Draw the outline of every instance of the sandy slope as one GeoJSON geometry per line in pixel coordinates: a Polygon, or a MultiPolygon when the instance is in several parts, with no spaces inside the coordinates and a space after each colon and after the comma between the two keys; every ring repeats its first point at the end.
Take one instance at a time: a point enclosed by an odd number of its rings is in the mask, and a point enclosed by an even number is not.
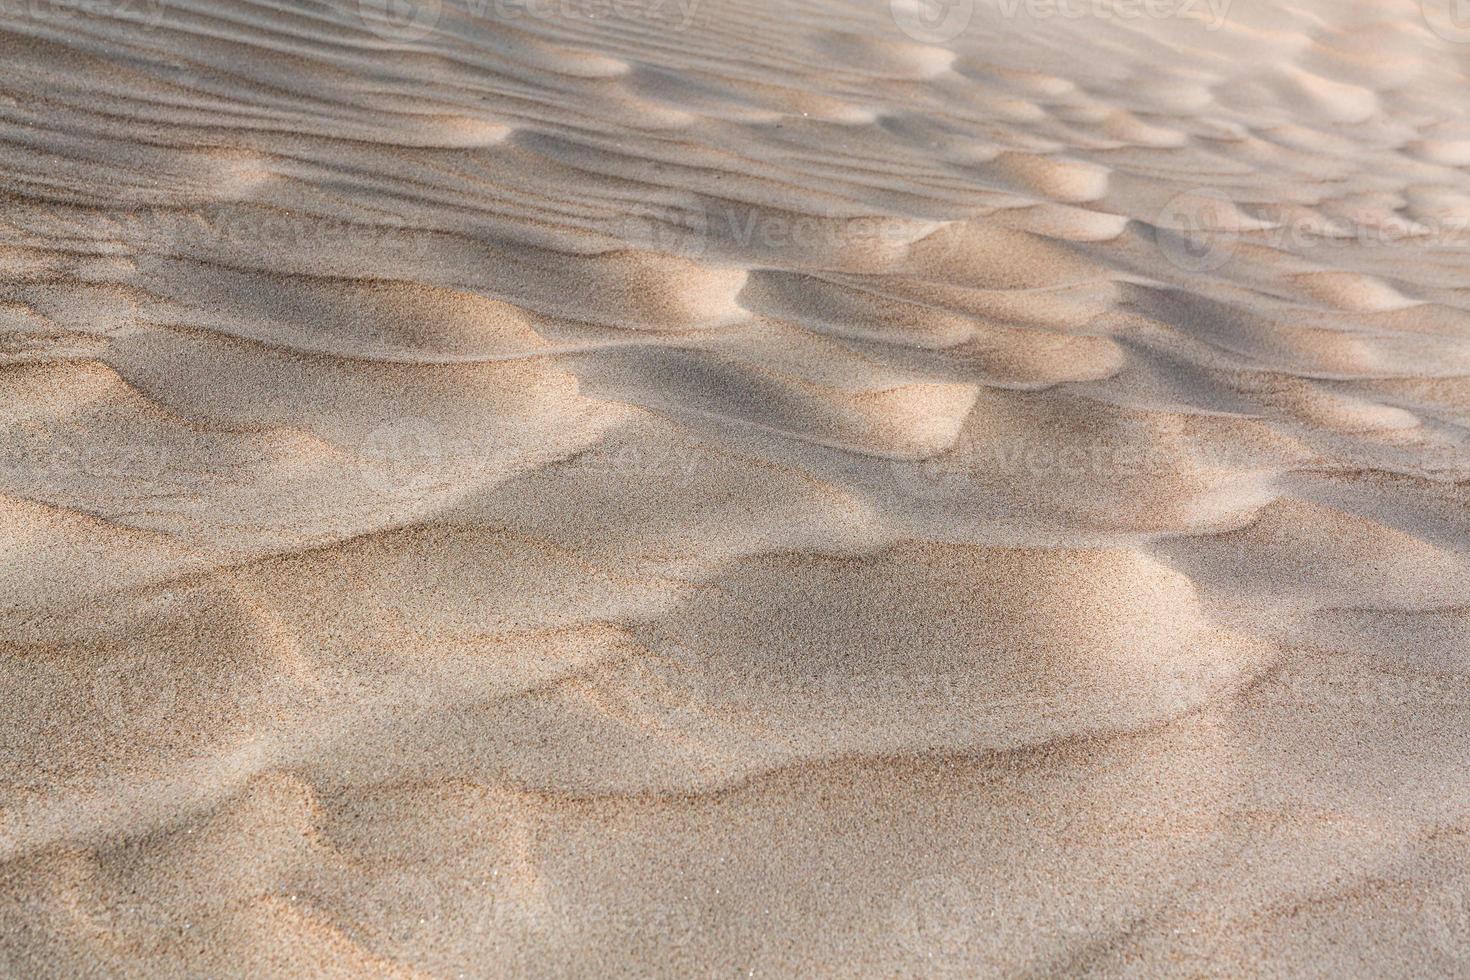
{"type": "Polygon", "coordinates": [[[1470,117],[1470,52],[1436,3],[1329,1],[1070,5],[978,0],[966,23],[922,16],[911,0],[452,0],[378,17],[372,0],[0,0],[0,661],[0,974],[8,976],[1013,976],[1466,975],[1470,967],[1470,117]]]}

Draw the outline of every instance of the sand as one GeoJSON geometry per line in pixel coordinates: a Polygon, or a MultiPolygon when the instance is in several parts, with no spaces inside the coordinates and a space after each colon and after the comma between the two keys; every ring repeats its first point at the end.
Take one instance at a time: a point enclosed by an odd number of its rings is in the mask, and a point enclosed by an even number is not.
{"type": "Polygon", "coordinates": [[[1213,0],[361,0],[0,0],[0,661],[0,975],[17,977],[1026,976],[1470,976],[1470,25],[1447,0],[1213,0]]]}

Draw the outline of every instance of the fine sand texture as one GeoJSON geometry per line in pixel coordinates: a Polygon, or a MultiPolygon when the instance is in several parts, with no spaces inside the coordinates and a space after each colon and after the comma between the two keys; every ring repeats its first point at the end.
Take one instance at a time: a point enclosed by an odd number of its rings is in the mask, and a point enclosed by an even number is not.
{"type": "Polygon", "coordinates": [[[0,0],[0,977],[1470,977],[1470,17],[1436,0],[0,0]]]}

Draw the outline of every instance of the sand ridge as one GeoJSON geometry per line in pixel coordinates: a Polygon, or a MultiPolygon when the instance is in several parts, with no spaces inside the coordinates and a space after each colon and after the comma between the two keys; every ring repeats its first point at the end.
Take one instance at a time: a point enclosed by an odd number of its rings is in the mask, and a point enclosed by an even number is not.
{"type": "Polygon", "coordinates": [[[1466,37],[1427,3],[952,3],[942,19],[904,0],[538,2],[329,0],[33,0],[0,8],[0,666],[0,973],[19,976],[1427,976],[1470,970],[1470,738],[1470,441],[1466,37]]]}

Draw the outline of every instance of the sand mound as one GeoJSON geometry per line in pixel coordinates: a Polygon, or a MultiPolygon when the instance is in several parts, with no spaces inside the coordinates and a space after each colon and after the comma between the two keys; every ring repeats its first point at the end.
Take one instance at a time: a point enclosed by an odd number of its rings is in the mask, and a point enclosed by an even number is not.
{"type": "Polygon", "coordinates": [[[1469,971],[1465,703],[1470,694],[1470,311],[1465,31],[1442,0],[1163,3],[353,0],[30,0],[2,5],[0,299],[0,975],[20,977],[1023,976],[1463,976],[1469,971]]]}

